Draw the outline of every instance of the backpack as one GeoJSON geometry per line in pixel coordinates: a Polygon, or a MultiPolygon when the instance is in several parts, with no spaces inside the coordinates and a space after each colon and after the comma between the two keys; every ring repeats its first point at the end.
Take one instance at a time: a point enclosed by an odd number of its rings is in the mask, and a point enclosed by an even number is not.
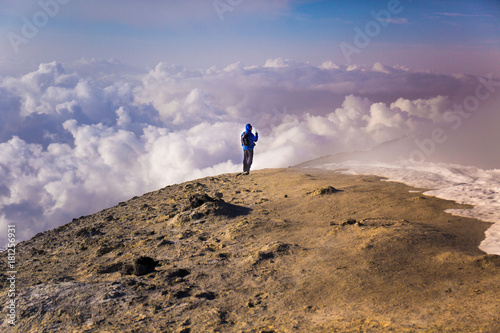
{"type": "Polygon", "coordinates": [[[246,132],[242,134],[241,138],[241,142],[242,146],[249,146],[251,145],[249,137],[249,132],[246,132]]]}

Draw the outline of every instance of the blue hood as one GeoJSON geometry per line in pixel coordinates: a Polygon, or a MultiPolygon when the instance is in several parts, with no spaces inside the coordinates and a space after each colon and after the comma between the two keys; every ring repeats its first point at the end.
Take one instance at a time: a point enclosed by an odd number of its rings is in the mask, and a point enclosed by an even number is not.
{"type": "Polygon", "coordinates": [[[256,132],[255,136],[251,131],[252,127],[250,123],[245,126],[246,130],[246,131],[242,133],[241,138],[242,136],[242,145],[244,150],[250,150],[254,149],[255,145],[255,141],[256,143],[258,140],[258,135],[256,132]],[[247,145],[243,145],[243,136],[246,135],[249,141],[249,144],[247,145]]]}

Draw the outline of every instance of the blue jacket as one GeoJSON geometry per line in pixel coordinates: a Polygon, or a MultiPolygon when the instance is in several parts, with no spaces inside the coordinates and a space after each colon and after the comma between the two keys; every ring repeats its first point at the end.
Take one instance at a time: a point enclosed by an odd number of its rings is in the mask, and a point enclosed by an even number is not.
{"type": "Polygon", "coordinates": [[[246,133],[248,133],[248,137],[250,142],[250,145],[246,146],[242,146],[243,148],[243,150],[250,150],[254,149],[255,145],[255,141],[256,143],[258,140],[258,134],[254,135],[247,127],[246,131],[243,132],[241,136],[242,136],[246,133]]]}

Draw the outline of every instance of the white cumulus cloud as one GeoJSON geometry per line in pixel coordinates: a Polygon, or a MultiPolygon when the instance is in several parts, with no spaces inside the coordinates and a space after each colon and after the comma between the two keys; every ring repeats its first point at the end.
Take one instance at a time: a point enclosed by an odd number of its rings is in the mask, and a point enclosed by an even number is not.
{"type": "Polygon", "coordinates": [[[476,88],[478,79],[466,75],[452,76],[419,72],[377,64],[372,67],[346,67],[327,62],[320,67],[281,59],[270,59],[264,65],[247,67],[239,62],[222,69],[214,68],[195,71],[162,62],[146,74],[127,68],[114,61],[82,60],[65,66],[56,62],[41,64],[37,70],[23,75],[0,78],[0,117],[2,131],[0,137],[0,229],[9,224],[16,224],[23,240],[41,231],[61,225],[80,215],[89,214],[132,197],[170,184],[208,175],[239,171],[242,155],[239,136],[247,122],[261,133],[255,156],[255,168],[284,167],[324,155],[347,151],[368,149],[386,141],[415,133],[424,132],[433,126],[446,126],[442,115],[476,88]]]}

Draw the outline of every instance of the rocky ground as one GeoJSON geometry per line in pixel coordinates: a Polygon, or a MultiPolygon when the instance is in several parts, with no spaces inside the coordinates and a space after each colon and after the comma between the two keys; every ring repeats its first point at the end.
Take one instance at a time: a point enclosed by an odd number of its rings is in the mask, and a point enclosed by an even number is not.
{"type": "MultiPolygon", "coordinates": [[[[333,172],[309,169],[260,170],[249,175],[230,174],[206,178],[160,189],[89,216],[81,217],[64,226],[38,235],[17,247],[17,323],[12,328],[4,319],[0,327],[1,332],[354,332],[500,332],[500,257],[483,253],[477,248],[489,224],[444,213],[445,208],[465,208],[455,203],[425,196],[405,185],[381,180],[371,176],[348,176],[333,172]]],[[[8,283],[4,274],[0,278],[0,304],[7,304],[8,283]]],[[[8,272],[5,257],[0,264],[0,272],[8,272]]],[[[4,305],[2,312],[6,318],[7,311],[4,305]]]]}

